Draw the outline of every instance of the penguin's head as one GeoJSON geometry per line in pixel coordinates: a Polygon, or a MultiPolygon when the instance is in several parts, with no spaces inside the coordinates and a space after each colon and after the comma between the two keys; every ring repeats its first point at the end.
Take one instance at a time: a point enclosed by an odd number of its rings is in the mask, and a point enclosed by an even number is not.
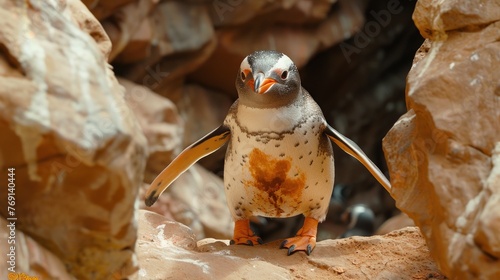
{"type": "Polygon", "coordinates": [[[236,87],[238,92],[240,103],[250,107],[263,108],[269,108],[285,106],[293,102],[299,94],[301,89],[300,77],[297,68],[291,59],[284,54],[276,51],[266,50],[254,52],[246,57],[242,62],[236,78],[236,87]]]}

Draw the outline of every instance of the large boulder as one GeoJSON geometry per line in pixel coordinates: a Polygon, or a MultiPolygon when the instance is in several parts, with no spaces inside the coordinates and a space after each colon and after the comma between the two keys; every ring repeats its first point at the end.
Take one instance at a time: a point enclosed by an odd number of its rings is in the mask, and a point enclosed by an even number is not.
{"type": "MultiPolygon", "coordinates": [[[[78,279],[96,279],[125,278],[137,269],[134,253],[137,230],[135,219],[138,189],[142,180],[146,157],[146,140],[134,116],[124,101],[124,90],[118,83],[107,61],[111,44],[100,24],[79,0],[57,1],[12,1],[0,0],[0,108],[0,181],[8,182],[7,168],[15,168],[15,212],[7,212],[7,207],[2,207],[0,212],[3,217],[16,217],[15,225],[18,238],[29,237],[60,259],[67,272],[78,279]]],[[[21,252],[28,246],[27,252],[36,253],[28,244],[17,244],[18,262],[31,265],[21,252]]],[[[7,197],[7,187],[0,189],[1,197],[7,197]]],[[[5,262],[1,263],[1,273],[6,273],[5,262]]],[[[40,271],[44,267],[30,267],[31,271],[40,271]]]]}
{"type": "Polygon", "coordinates": [[[415,57],[414,64],[408,76],[406,96],[408,111],[394,126],[383,141],[393,188],[392,192],[398,207],[409,215],[421,229],[432,254],[444,274],[453,279],[498,279],[500,275],[500,112],[500,7],[499,1],[475,2],[422,0],[418,2],[414,15],[414,21],[426,40],[415,57]]]}

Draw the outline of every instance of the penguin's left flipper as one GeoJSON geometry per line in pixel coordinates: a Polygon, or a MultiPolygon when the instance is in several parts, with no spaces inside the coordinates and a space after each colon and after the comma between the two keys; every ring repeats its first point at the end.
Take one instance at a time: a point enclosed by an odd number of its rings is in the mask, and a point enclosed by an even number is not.
{"type": "Polygon", "coordinates": [[[348,138],[337,131],[329,125],[326,126],[325,133],[330,139],[332,141],[347,153],[355,158],[365,166],[368,170],[387,191],[391,194],[391,185],[389,181],[376,165],[371,161],[368,157],[357,144],[348,138]]]}
{"type": "Polygon", "coordinates": [[[224,145],[230,138],[230,131],[228,127],[222,125],[196,142],[185,149],[160,173],[151,184],[146,194],[145,204],[148,206],[152,206],[157,200],[160,195],[167,189],[169,185],[198,160],[214,152],[224,145]]]}

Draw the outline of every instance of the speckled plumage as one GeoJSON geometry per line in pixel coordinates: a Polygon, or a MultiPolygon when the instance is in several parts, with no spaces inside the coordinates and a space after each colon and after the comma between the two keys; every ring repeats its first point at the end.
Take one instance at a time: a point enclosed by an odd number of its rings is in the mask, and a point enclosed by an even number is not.
{"type": "Polygon", "coordinates": [[[226,194],[231,213],[235,219],[248,218],[255,215],[270,217],[287,217],[303,214],[314,218],[320,221],[324,221],[333,188],[334,172],[333,154],[331,144],[328,138],[323,132],[326,127],[326,122],[318,106],[306,91],[303,89],[292,104],[278,108],[253,108],[238,103],[234,104],[224,122],[231,132],[231,137],[226,155],[224,173],[226,194]]]}

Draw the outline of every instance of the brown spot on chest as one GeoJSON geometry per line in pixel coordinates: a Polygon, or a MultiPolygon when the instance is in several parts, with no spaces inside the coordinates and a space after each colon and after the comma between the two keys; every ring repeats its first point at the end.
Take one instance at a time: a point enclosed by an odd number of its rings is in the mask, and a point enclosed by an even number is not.
{"type": "Polygon", "coordinates": [[[263,152],[255,147],[249,155],[248,167],[253,180],[245,182],[247,186],[254,186],[257,190],[254,200],[256,203],[269,204],[274,208],[275,213],[267,213],[270,215],[282,216],[284,206],[296,209],[300,206],[302,194],[305,185],[306,175],[300,170],[292,175],[287,176],[292,167],[292,163],[289,158],[277,159],[263,152]]]}

